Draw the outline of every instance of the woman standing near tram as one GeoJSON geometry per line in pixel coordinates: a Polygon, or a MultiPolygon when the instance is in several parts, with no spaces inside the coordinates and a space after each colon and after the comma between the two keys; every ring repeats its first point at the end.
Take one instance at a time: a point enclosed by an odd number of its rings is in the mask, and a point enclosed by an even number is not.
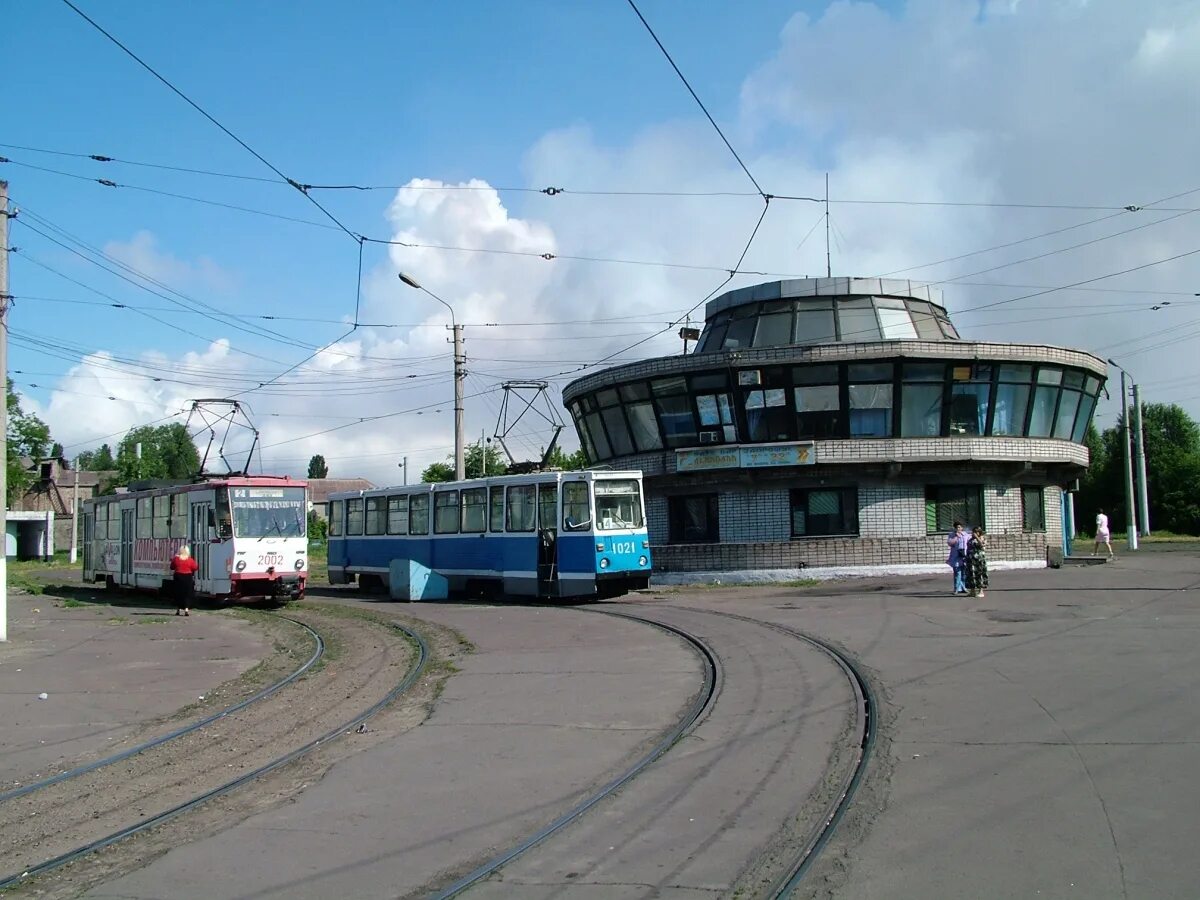
{"type": "Polygon", "coordinates": [[[176,615],[190,616],[190,605],[194,596],[195,586],[195,574],[198,569],[198,563],[191,558],[189,548],[184,544],[170,563],[170,568],[174,576],[174,590],[177,606],[176,615]]]}

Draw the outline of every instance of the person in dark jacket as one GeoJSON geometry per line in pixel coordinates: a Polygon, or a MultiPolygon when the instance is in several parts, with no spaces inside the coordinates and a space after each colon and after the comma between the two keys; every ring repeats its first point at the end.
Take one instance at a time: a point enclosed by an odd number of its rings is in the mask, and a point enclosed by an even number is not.
{"type": "Polygon", "coordinates": [[[191,556],[188,547],[184,544],[170,563],[170,568],[174,576],[174,589],[177,605],[176,615],[190,616],[190,605],[194,596],[195,584],[195,574],[198,569],[198,564],[191,556]]]}
{"type": "Polygon", "coordinates": [[[986,555],[986,537],[982,527],[976,526],[968,542],[966,566],[967,586],[972,596],[983,598],[989,585],[988,576],[988,567],[986,555]]]}

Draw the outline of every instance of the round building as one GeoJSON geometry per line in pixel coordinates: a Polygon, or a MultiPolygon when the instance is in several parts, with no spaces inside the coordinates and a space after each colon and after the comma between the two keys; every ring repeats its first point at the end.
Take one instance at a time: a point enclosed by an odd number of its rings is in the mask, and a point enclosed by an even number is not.
{"type": "Polygon", "coordinates": [[[961,340],[936,289],[890,279],[825,278],[770,282],[728,292],[710,301],[695,352],[612,367],[572,382],[562,392],[591,465],[643,471],[655,571],[680,572],[938,564],[946,558],[945,536],[956,520],[986,528],[991,561],[1037,563],[1063,548],[1067,494],[1089,463],[1084,437],[1106,377],[1105,362],[1086,352],[1045,345],[961,340]]]}

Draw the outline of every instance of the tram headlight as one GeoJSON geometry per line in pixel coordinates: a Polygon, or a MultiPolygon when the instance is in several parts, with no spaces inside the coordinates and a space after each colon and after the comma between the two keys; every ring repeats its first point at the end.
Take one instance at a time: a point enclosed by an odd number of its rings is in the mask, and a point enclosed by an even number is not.
{"type": "Polygon", "coordinates": [[[235,570],[238,572],[244,571],[247,565],[245,560],[238,560],[235,566],[235,570]]]}
{"type": "Polygon", "coordinates": [[[304,558],[302,557],[297,559],[294,565],[295,570],[299,571],[304,568],[305,562],[304,558]]]}
{"type": "Polygon", "coordinates": [[[606,569],[609,567],[610,563],[609,559],[605,557],[600,559],[599,564],[600,569],[606,569]]]}
{"type": "Polygon", "coordinates": [[[644,567],[648,564],[648,560],[646,556],[639,556],[639,566],[644,567]]]}

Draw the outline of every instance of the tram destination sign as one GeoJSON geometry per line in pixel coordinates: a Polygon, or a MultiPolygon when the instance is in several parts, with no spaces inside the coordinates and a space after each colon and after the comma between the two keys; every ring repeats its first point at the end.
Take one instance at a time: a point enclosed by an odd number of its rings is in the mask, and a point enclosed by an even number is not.
{"type": "Polygon", "coordinates": [[[681,449],[676,451],[676,467],[679,472],[695,472],[722,469],[813,465],[816,461],[815,443],[811,442],[790,443],[681,449]]]}

